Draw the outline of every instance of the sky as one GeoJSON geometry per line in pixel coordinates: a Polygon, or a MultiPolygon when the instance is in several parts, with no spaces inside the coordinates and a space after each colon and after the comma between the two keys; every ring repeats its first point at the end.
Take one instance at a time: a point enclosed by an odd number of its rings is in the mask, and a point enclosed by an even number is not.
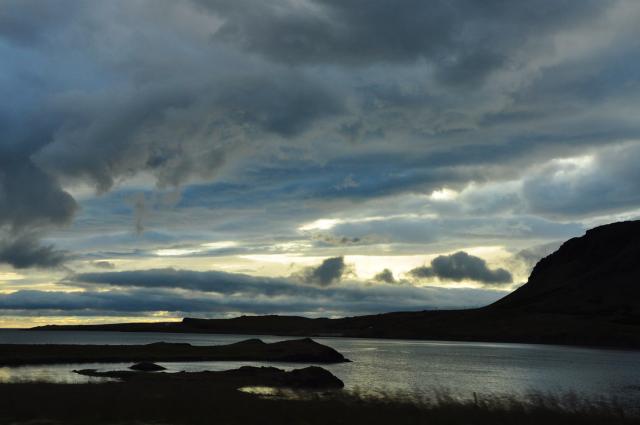
{"type": "Polygon", "coordinates": [[[336,317],[404,310],[467,308],[488,305],[523,284],[536,262],[591,226],[640,217],[640,3],[635,0],[235,0],[114,0],[103,2],[73,0],[0,0],[0,328],[54,323],[95,323],[266,314],[336,317]]]}

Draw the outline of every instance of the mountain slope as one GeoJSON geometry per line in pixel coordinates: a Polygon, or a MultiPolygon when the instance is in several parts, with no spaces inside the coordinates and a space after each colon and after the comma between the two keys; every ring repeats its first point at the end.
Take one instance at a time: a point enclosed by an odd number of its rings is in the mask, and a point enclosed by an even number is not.
{"type": "Polygon", "coordinates": [[[532,312],[618,316],[628,318],[638,316],[640,312],[640,221],[631,221],[610,224],[589,230],[584,236],[572,239],[564,243],[557,251],[538,262],[525,285],[495,303],[490,307],[509,310],[522,309],[532,312]]]}

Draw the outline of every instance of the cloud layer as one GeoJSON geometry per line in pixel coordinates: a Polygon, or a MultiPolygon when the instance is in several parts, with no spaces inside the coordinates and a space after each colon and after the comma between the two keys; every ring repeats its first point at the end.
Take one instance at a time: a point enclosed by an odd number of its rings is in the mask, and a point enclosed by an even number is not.
{"type": "MultiPolygon", "coordinates": [[[[510,287],[526,279],[526,271],[542,251],[532,250],[527,258],[513,254],[576,236],[598,223],[640,217],[640,124],[637,118],[640,96],[639,3],[633,0],[605,0],[477,1],[251,0],[115,0],[110,2],[5,0],[0,11],[0,96],[11,101],[0,103],[0,281],[2,293],[23,290],[21,297],[47,295],[28,291],[43,287],[63,300],[65,274],[74,271],[90,280],[90,271],[182,269],[244,271],[229,281],[247,288],[252,284],[289,289],[292,274],[309,291],[338,287],[346,281],[397,283],[412,270],[430,278],[510,287]],[[445,256],[441,253],[468,252],[480,247],[495,257],[445,256]],[[10,283],[1,276],[18,271],[21,278],[10,283]],[[418,265],[437,257],[432,264],[416,270],[418,265]],[[385,258],[374,265],[368,257],[385,258]]],[[[166,285],[145,290],[175,290],[166,285]]],[[[172,273],[155,276],[162,282],[172,273]]]]}
{"type": "Polygon", "coordinates": [[[23,290],[7,294],[0,294],[0,311],[24,313],[30,311],[51,314],[75,314],[80,310],[91,311],[95,314],[169,312],[179,315],[183,313],[196,313],[208,315],[223,315],[228,313],[281,314],[305,313],[313,316],[375,313],[385,311],[439,309],[481,306],[494,301],[505,294],[501,291],[490,291],[479,289],[455,289],[382,284],[372,285],[353,281],[330,287],[321,287],[305,284],[292,279],[264,278],[215,271],[201,272],[171,269],[156,269],[140,271],[106,272],[79,274],[65,281],[67,292],[53,291],[23,290]],[[72,287],[76,291],[68,292],[72,287]]]}

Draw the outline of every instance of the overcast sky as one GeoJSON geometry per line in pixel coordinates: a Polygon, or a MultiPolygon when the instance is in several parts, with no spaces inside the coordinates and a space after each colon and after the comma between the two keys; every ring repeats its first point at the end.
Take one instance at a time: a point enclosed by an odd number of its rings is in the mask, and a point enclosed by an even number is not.
{"type": "Polygon", "coordinates": [[[633,0],[116,0],[100,2],[73,0],[0,0],[0,327],[52,323],[174,319],[185,316],[210,317],[273,313],[331,317],[401,310],[460,308],[487,305],[525,282],[535,262],[590,226],[640,217],[640,2],[633,0]]]}

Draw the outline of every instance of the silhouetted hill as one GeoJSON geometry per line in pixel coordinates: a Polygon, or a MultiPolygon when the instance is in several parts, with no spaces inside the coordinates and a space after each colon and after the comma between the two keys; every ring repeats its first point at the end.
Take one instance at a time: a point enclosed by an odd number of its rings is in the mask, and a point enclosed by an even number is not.
{"type": "Polygon", "coordinates": [[[628,221],[601,226],[587,231],[584,236],[568,240],[557,251],[541,260],[534,268],[526,284],[494,304],[493,308],[510,309],[521,309],[534,312],[598,315],[616,315],[626,319],[637,319],[640,312],[640,221],[628,221]]]}
{"type": "Polygon", "coordinates": [[[585,235],[565,242],[557,251],[540,261],[535,267],[526,284],[497,302],[484,308],[465,310],[403,312],[334,319],[314,319],[292,316],[244,316],[232,319],[184,319],[181,323],[100,325],[92,326],[50,326],[37,329],[63,329],[252,334],[267,334],[293,336],[329,336],[521,342],[613,346],[640,348],[640,221],[628,221],[601,226],[587,231],[585,235]]]}

